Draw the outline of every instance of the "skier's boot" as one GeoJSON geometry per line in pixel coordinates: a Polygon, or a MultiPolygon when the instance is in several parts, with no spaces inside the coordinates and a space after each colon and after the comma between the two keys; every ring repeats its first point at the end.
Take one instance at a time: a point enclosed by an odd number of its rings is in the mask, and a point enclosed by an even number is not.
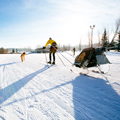
{"type": "Polygon", "coordinates": [[[48,61],[50,62],[46,62],[49,64],[51,64],[51,61],[48,61]]]}
{"type": "Polygon", "coordinates": [[[52,64],[55,64],[55,62],[52,62],[52,64]]]}

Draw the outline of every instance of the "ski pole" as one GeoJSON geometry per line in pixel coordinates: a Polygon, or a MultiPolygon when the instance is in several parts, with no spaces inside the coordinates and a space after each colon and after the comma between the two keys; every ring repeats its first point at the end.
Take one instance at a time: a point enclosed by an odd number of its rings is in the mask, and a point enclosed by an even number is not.
{"type": "Polygon", "coordinates": [[[63,52],[65,52],[71,56],[75,58],[74,56],[69,53],[65,51],[63,52]]]}
{"type": "Polygon", "coordinates": [[[47,62],[47,58],[46,53],[44,50],[45,54],[45,55],[47,66],[49,69],[49,66],[47,62]]]}
{"type": "MultiPolygon", "coordinates": [[[[59,52],[63,57],[73,65],[73,63],[71,62],[59,52]]],[[[53,45],[52,47],[57,51],[57,50],[53,45]]]]}
{"type": "Polygon", "coordinates": [[[74,64],[72,62],[68,60],[68,59],[59,52],[66,60],[72,64],[74,64]]]}
{"type": "Polygon", "coordinates": [[[65,67],[65,65],[62,60],[59,56],[58,54],[57,54],[59,58],[63,64],[65,67]]]}

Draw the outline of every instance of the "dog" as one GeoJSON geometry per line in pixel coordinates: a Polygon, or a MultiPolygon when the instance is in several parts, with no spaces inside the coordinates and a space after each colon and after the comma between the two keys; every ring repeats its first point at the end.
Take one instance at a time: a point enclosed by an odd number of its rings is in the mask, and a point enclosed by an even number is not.
{"type": "Polygon", "coordinates": [[[21,60],[22,62],[25,61],[25,57],[26,53],[24,52],[23,52],[20,57],[21,57],[21,60]]]}

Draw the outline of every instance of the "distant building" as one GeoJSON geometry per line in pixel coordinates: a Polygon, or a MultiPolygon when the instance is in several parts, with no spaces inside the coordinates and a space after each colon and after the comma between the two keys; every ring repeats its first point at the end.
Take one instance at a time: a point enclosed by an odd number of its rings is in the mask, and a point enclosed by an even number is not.
{"type": "Polygon", "coordinates": [[[46,48],[48,49],[43,49],[43,47],[41,47],[34,50],[38,53],[49,53],[50,49],[46,48]]]}

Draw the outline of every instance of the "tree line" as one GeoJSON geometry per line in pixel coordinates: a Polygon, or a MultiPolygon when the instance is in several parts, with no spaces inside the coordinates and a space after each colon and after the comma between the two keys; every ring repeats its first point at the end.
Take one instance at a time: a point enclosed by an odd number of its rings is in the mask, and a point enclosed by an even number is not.
{"type": "Polygon", "coordinates": [[[110,49],[118,49],[116,50],[120,51],[120,30],[119,32],[120,24],[120,20],[119,18],[116,22],[116,24],[114,34],[112,39],[111,40],[110,42],[109,37],[109,33],[108,35],[107,31],[105,27],[101,40],[101,46],[105,47],[109,50],[110,49]]]}
{"type": "MultiPolygon", "coordinates": [[[[58,50],[62,51],[66,51],[73,50],[74,47],[79,50],[81,50],[86,47],[91,47],[91,46],[96,47],[104,47],[108,50],[112,49],[116,49],[116,50],[120,51],[120,28],[119,30],[120,26],[120,17],[116,22],[115,29],[114,33],[112,34],[114,34],[112,39],[110,40],[109,41],[109,36],[110,36],[108,31],[107,31],[105,27],[104,29],[101,37],[99,33],[98,34],[98,43],[96,43],[90,46],[90,41],[91,43],[91,37],[89,33],[88,34],[88,45],[82,45],[81,42],[82,41],[80,38],[80,41],[78,45],[74,46],[66,45],[62,45],[58,44],[58,50]]],[[[3,47],[1,48],[0,49],[0,54],[13,53],[18,53],[22,51],[30,52],[34,49],[29,48],[31,47],[25,48],[18,49],[20,48],[18,48],[14,49],[16,48],[8,49],[4,49],[3,47]]]]}
{"type": "Polygon", "coordinates": [[[120,28],[119,30],[120,26],[120,17],[117,21],[116,19],[115,29],[113,33],[113,36],[110,41],[110,35],[108,31],[107,31],[105,27],[101,38],[100,40],[100,36],[98,33],[98,46],[104,47],[108,50],[115,49],[119,51],[120,51],[120,28]]]}
{"type": "Polygon", "coordinates": [[[16,53],[29,52],[33,51],[34,50],[29,47],[27,48],[8,48],[6,49],[2,47],[0,49],[0,54],[8,54],[8,53],[12,54],[16,53]]]}
{"type": "Polygon", "coordinates": [[[9,52],[9,50],[8,49],[4,49],[3,47],[1,48],[0,49],[0,54],[5,54],[9,52]]]}

